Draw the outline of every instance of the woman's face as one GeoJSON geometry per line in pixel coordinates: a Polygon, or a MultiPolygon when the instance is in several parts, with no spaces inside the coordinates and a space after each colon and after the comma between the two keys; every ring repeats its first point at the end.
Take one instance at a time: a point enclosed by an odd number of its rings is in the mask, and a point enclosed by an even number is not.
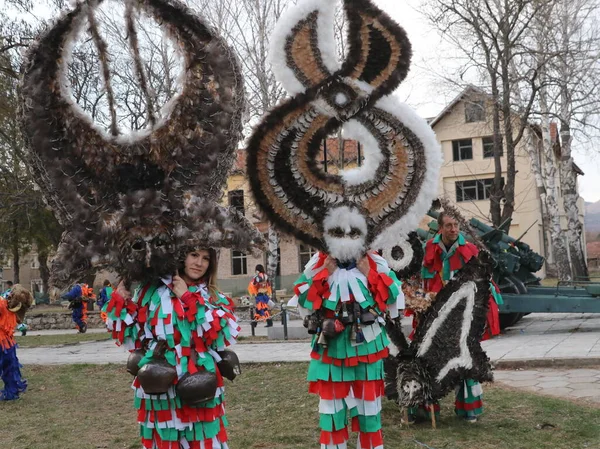
{"type": "Polygon", "coordinates": [[[189,283],[194,283],[200,281],[206,274],[210,266],[210,254],[208,250],[194,250],[187,255],[184,264],[184,274],[183,279],[189,283]]]}

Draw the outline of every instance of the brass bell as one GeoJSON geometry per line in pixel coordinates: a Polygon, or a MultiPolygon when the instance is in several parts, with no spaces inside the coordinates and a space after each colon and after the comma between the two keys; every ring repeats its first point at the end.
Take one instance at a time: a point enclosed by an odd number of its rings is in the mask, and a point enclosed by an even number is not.
{"type": "Polygon", "coordinates": [[[176,393],[177,395],[185,405],[193,406],[197,406],[214,398],[217,390],[217,377],[215,373],[204,371],[200,371],[190,375],[188,372],[179,381],[176,388],[176,393]]]}
{"type": "Polygon", "coordinates": [[[141,386],[146,394],[165,394],[178,376],[175,368],[165,360],[161,360],[149,362],[139,369],[137,376],[141,386]]]}
{"type": "Polygon", "coordinates": [[[138,365],[142,359],[145,355],[146,351],[142,349],[138,349],[131,351],[127,361],[127,372],[136,377],[140,369],[138,365]]]}
{"type": "Polygon", "coordinates": [[[217,363],[218,369],[222,376],[231,381],[233,381],[237,375],[241,375],[241,368],[238,356],[234,351],[227,350],[217,352],[222,359],[221,361],[217,363]]]}
{"type": "Polygon", "coordinates": [[[327,340],[323,332],[321,332],[318,337],[317,342],[318,344],[323,346],[326,347],[327,345],[327,340]]]}

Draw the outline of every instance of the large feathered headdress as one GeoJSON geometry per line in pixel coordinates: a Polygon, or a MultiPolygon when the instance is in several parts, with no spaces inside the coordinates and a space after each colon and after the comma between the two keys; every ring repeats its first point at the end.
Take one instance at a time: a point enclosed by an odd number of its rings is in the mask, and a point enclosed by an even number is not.
{"type": "MultiPolygon", "coordinates": [[[[218,205],[241,133],[241,118],[244,100],[241,74],[234,53],[204,22],[176,0],[136,0],[137,7],[158,22],[178,44],[185,61],[185,71],[181,90],[165,108],[164,118],[145,131],[132,136],[118,136],[114,125],[110,135],[97,127],[74,101],[69,90],[66,73],[72,43],[85,24],[94,30],[94,11],[100,1],[90,0],[79,4],[49,27],[30,48],[22,68],[22,126],[28,149],[29,163],[47,201],[66,230],[53,265],[52,281],[62,287],[99,267],[108,266],[133,282],[173,273],[178,260],[189,247],[230,247],[247,251],[263,241],[256,229],[240,215],[218,205]]],[[[130,39],[136,38],[131,28],[128,32],[130,39]]],[[[140,81],[145,81],[139,69],[140,81]]]]}
{"type": "Polygon", "coordinates": [[[404,30],[369,0],[343,0],[348,26],[348,57],[341,66],[336,56],[334,29],[335,1],[302,0],[281,18],[271,39],[271,61],[275,75],[293,97],[284,102],[264,118],[249,141],[247,162],[252,191],[258,204],[272,223],[310,245],[325,251],[340,260],[357,259],[370,248],[393,246],[399,233],[406,234],[417,226],[437,192],[438,175],[442,160],[440,148],[430,127],[409,108],[390,95],[405,77],[409,69],[411,48],[404,30]],[[323,140],[341,128],[345,138],[360,141],[364,148],[365,164],[336,175],[324,172],[317,161],[323,140]]]}

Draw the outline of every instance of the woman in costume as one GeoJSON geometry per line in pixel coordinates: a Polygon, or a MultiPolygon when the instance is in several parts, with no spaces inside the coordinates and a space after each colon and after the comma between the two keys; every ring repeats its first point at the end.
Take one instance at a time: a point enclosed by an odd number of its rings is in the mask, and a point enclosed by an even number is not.
{"type": "MultiPolygon", "coordinates": [[[[248,289],[248,293],[255,298],[255,302],[256,308],[254,318],[255,322],[265,321],[267,322],[266,327],[272,327],[273,323],[272,322],[269,304],[271,300],[272,290],[271,283],[262,265],[258,264],[255,269],[255,274],[249,284],[248,289]]],[[[253,323],[254,326],[257,323],[253,323]]]]}
{"type": "Polygon", "coordinates": [[[107,325],[115,339],[133,352],[128,368],[138,374],[133,383],[135,407],[138,411],[143,447],[167,449],[192,448],[227,448],[226,420],[223,397],[224,388],[223,374],[228,375],[231,366],[222,374],[224,351],[227,346],[234,344],[240,329],[233,311],[232,301],[219,291],[216,284],[217,262],[216,250],[210,249],[192,249],[185,257],[177,274],[140,286],[131,297],[121,282],[104,309],[108,316],[107,325]],[[189,392],[182,389],[186,381],[201,373],[211,375],[201,378],[199,390],[194,392],[195,398],[190,402],[189,392]],[[156,377],[157,360],[172,371],[164,378],[156,377]]]}
{"type": "Polygon", "coordinates": [[[0,390],[0,400],[13,400],[19,398],[19,394],[25,391],[27,387],[27,382],[22,377],[20,370],[21,366],[18,360],[16,353],[17,344],[14,338],[14,330],[18,323],[22,322],[26,312],[33,302],[33,298],[30,292],[21,286],[17,283],[5,297],[0,297],[0,376],[4,384],[4,389],[0,390]]]}

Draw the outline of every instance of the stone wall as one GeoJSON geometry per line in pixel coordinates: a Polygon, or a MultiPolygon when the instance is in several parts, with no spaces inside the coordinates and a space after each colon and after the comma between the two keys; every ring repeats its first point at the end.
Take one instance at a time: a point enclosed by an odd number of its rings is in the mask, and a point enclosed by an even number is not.
{"type": "MultiPolygon", "coordinates": [[[[65,312],[43,313],[29,312],[26,316],[26,322],[30,330],[34,331],[37,330],[62,329],[75,329],[75,324],[72,320],[70,311],[65,312]]],[[[105,326],[100,317],[100,311],[88,311],[88,328],[101,328],[105,326]]]]}

